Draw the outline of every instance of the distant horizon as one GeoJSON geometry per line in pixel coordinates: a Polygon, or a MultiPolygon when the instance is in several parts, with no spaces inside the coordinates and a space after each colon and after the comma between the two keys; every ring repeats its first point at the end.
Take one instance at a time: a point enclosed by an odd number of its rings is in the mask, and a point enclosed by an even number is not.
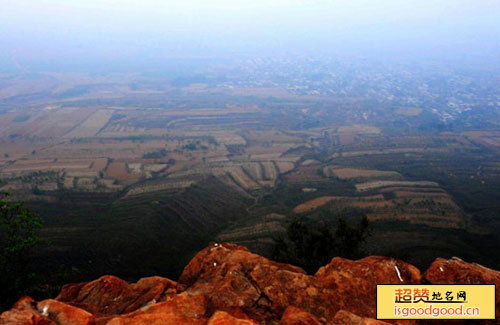
{"type": "Polygon", "coordinates": [[[29,1],[4,2],[0,17],[1,69],[21,64],[44,64],[50,71],[50,64],[56,66],[68,61],[74,66],[84,66],[90,62],[98,65],[104,62],[136,62],[140,65],[175,57],[240,58],[247,56],[365,56],[382,60],[405,56],[425,59],[490,61],[496,65],[500,56],[500,3],[496,1],[405,1],[385,0],[376,4],[367,0],[345,1],[229,1],[225,0],[211,1],[191,0],[182,2],[149,0],[145,1],[73,1],[69,3],[59,0],[29,1]]]}
{"type": "MultiPolygon", "coordinates": [[[[375,283],[431,281],[433,269],[440,283],[443,275],[454,281],[453,267],[481,272],[486,267],[500,271],[500,0],[37,0],[0,0],[0,288],[0,313],[22,298],[9,312],[0,314],[0,323],[27,320],[84,323],[212,323],[214,311],[237,305],[249,322],[285,323],[290,310],[302,319],[346,323],[346,311],[356,319],[376,318],[375,283]],[[217,249],[224,241],[248,248],[247,253],[237,248],[217,249]],[[358,277],[335,292],[335,281],[358,277]],[[177,311],[177,297],[187,307],[185,316],[177,311]],[[294,265],[284,267],[280,276],[276,262],[294,265]],[[285,308],[291,303],[304,310],[285,308]]],[[[483,283],[491,280],[490,273],[484,274],[483,283]]]]}

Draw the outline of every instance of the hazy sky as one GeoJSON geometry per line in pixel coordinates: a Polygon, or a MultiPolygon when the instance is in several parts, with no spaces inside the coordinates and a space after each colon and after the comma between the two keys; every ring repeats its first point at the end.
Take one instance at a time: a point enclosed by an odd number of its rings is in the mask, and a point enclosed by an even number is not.
{"type": "Polygon", "coordinates": [[[0,0],[0,58],[14,57],[18,60],[31,60],[139,58],[158,58],[188,55],[194,56],[229,55],[233,53],[261,53],[265,55],[289,53],[323,53],[349,51],[362,54],[411,49],[424,52],[441,49],[458,53],[478,52],[490,55],[500,53],[500,0],[305,0],[180,0],[175,1],[135,0],[0,0]]]}

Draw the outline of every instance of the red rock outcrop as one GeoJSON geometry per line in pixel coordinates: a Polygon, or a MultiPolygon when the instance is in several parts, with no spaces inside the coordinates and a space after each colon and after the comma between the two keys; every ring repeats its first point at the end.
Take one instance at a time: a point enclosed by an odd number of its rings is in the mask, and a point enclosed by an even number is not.
{"type": "MultiPolygon", "coordinates": [[[[231,324],[249,325],[254,324],[313,325],[319,324],[348,325],[418,324],[414,321],[390,321],[384,322],[376,320],[376,284],[417,284],[421,282],[420,270],[411,265],[393,258],[374,256],[355,261],[336,257],[327,265],[319,269],[315,275],[308,275],[298,267],[275,262],[250,252],[246,248],[231,244],[219,244],[213,243],[197,254],[187,266],[177,282],[161,277],[143,278],[133,285],[113,276],[104,276],[92,282],[65,285],[55,300],[51,299],[37,303],[29,297],[22,298],[9,310],[0,315],[0,324],[46,325],[51,324],[123,325],[170,324],[216,325],[231,324]]],[[[500,284],[500,272],[488,269],[480,265],[467,263],[459,259],[437,259],[426,272],[423,281],[435,284],[500,284]]],[[[499,293],[497,290],[497,314],[500,310],[499,303],[499,293]]]]}
{"type": "Polygon", "coordinates": [[[195,325],[207,323],[206,312],[206,307],[207,302],[205,296],[201,294],[189,294],[185,292],[176,295],[166,301],[148,305],[133,312],[111,318],[107,317],[103,317],[98,320],[99,324],[117,325],[140,324],[191,324],[195,325]]]}
{"type": "MultiPolygon", "coordinates": [[[[348,310],[360,316],[376,318],[376,284],[419,284],[421,280],[420,271],[414,266],[396,259],[377,256],[371,256],[357,261],[353,261],[337,257],[333,258],[329,264],[320,268],[315,275],[315,279],[321,284],[321,288],[333,299],[335,299],[336,305],[335,313],[340,309],[348,310]]],[[[329,317],[334,316],[330,312],[329,317]]]]}
{"type": "Polygon", "coordinates": [[[87,283],[69,284],[64,286],[56,299],[84,309],[92,313],[97,314],[111,315],[127,313],[135,310],[152,301],[161,301],[178,293],[183,291],[183,287],[174,281],[158,276],[140,279],[136,284],[130,284],[123,280],[113,276],[104,276],[96,280],[87,283]]]}
{"type": "Polygon", "coordinates": [[[340,310],[335,316],[333,320],[328,325],[390,325],[388,323],[370,318],[361,317],[351,313],[344,310],[340,310]]]}
{"type": "Polygon", "coordinates": [[[42,312],[41,314],[46,316],[53,321],[58,324],[77,325],[95,325],[94,315],[84,310],[52,299],[48,299],[40,302],[37,305],[37,310],[42,312]]]}
{"type": "Polygon", "coordinates": [[[475,263],[467,263],[458,258],[455,257],[449,260],[438,258],[433,262],[424,275],[426,281],[432,284],[496,284],[496,319],[500,321],[500,272],[495,270],[490,269],[475,263]]]}
{"type": "Polygon", "coordinates": [[[300,309],[293,306],[289,306],[286,310],[281,319],[281,324],[284,325],[319,325],[321,324],[316,317],[300,309]]]}
{"type": "Polygon", "coordinates": [[[36,309],[36,305],[34,300],[30,297],[23,297],[19,300],[18,300],[10,310],[5,312],[0,315],[0,324],[11,325],[43,325],[56,324],[47,317],[43,315],[36,309]]]}
{"type": "Polygon", "coordinates": [[[223,311],[216,311],[208,321],[208,325],[258,325],[258,323],[252,320],[247,319],[243,319],[234,317],[228,313],[223,311]]]}
{"type": "Polygon", "coordinates": [[[202,292],[208,297],[210,308],[214,310],[229,306],[242,308],[251,318],[261,321],[268,321],[283,313],[287,307],[293,305],[321,318],[332,319],[340,309],[345,309],[366,317],[375,317],[375,293],[377,283],[402,283],[415,284],[420,283],[420,271],[413,266],[395,259],[383,257],[370,257],[357,261],[352,261],[340,258],[334,258],[331,263],[320,269],[315,276],[308,276],[302,269],[275,262],[249,252],[245,248],[230,244],[212,244],[197,255],[186,267],[178,281],[188,287],[187,292],[202,292]]]}

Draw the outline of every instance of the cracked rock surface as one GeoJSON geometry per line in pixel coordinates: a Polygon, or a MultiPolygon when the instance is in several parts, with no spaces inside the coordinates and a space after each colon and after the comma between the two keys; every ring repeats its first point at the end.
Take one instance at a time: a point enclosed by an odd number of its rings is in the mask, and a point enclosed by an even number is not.
{"type": "MultiPolygon", "coordinates": [[[[250,252],[244,247],[227,243],[212,243],[196,255],[185,268],[177,282],[158,276],[140,279],[137,283],[130,284],[116,277],[108,275],[91,282],[64,285],[57,298],[36,302],[31,297],[23,297],[9,310],[0,315],[0,324],[94,324],[98,325],[151,324],[324,324],[419,324],[414,321],[376,321],[376,284],[418,284],[422,283],[479,284],[500,284],[500,272],[475,264],[470,264],[456,258],[448,260],[438,258],[421,277],[420,271],[412,265],[393,258],[372,256],[355,261],[337,257],[312,275],[308,275],[299,267],[276,262],[250,252]]],[[[500,312],[499,297],[497,292],[497,313],[500,312]]]]}

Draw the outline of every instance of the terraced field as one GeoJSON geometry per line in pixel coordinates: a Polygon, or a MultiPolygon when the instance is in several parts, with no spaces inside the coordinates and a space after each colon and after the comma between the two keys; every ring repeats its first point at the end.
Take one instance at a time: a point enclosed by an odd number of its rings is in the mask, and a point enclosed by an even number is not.
{"type": "Polygon", "coordinates": [[[440,187],[436,182],[424,181],[394,181],[376,180],[372,181],[356,184],[356,189],[361,192],[380,188],[392,186],[405,187],[411,188],[412,187],[440,187]]]}
{"type": "Polygon", "coordinates": [[[386,171],[365,169],[353,168],[338,167],[332,166],[327,166],[323,168],[323,172],[326,176],[330,177],[334,176],[343,179],[368,178],[395,178],[397,179],[402,177],[398,172],[392,171],[386,171]]]}
{"type": "Polygon", "coordinates": [[[387,207],[394,206],[393,202],[385,200],[384,199],[383,195],[377,194],[377,195],[358,197],[329,196],[325,196],[313,199],[299,205],[294,208],[292,212],[299,213],[308,212],[316,209],[324,205],[333,201],[337,205],[339,204],[345,206],[354,206],[363,208],[376,207],[387,207]]]}
{"type": "MultiPolygon", "coordinates": [[[[183,264],[204,241],[221,240],[242,244],[259,253],[269,255],[278,236],[284,236],[292,219],[316,224],[326,224],[334,231],[340,217],[351,223],[366,215],[374,232],[367,244],[371,254],[392,255],[410,260],[405,252],[422,252],[414,263],[425,263],[439,249],[442,256],[468,252],[470,256],[481,256],[480,244],[492,242],[479,236],[489,236],[500,224],[497,220],[498,185],[500,181],[500,162],[497,156],[498,131],[475,131],[433,130],[427,133],[411,122],[429,117],[429,110],[397,105],[391,111],[396,124],[381,123],[381,111],[373,108],[356,111],[352,106],[358,99],[339,99],[317,104],[313,97],[295,97],[285,90],[285,98],[269,100],[262,96],[275,93],[271,90],[254,88],[257,97],[246,97],[236,104],[229,98],[216,94],[209,98],[199,95],[211,88],[206,85],[192,85],[179,92],[164,88],[130,91],[125,84],[119,90],[134,94],[125,101],[94,95],[74,97],[79,101],[49,103],[41,109],[0,113],[0,176],[15,198],[22,198],[48,218],[46,235],[61,251],[47,249],[43,256],[56,256],[58,261],[76,264],[91,273],[95,271],[89,260],[102,262],[104,266],[98,273],[123,271],[128,274],[155,272],[164,267],[167,272],[178,272],[177,264],[156,261],[166,254],[183,264]],[[138,265],[146,254],[149,259],[142,270],[127,270],[127,265],[138,265]],[[435,239],[438,235],[453,244],[436,246],[435,239]],[[462,244],[459,238],[469,238],[462,244]],[[102,237],[110,239],[102,244],[102,237]]],[[[223,89],[224,94],[239,92],[223,89]]]]}
{"type": "Polygon", "coordinates": [[[97,111],[90,116],[83,122],[75,128],[65,135],[65,137],[72,138],[93,137],[107,124],[114,112],[113,110],[101,110],[103,109],[97,111]]]}

